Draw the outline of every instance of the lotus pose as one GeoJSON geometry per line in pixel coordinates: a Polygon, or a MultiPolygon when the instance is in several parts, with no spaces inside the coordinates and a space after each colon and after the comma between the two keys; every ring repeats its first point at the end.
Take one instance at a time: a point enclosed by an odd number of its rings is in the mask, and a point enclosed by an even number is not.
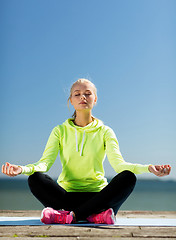
{"type": "Polygon", "coordinates": [[[51,132],[42,157],[38,162],[24,166],[19,166],[8,163],[2,166],[2,172],[9,176],[16,176],[20,174],[28,175],[28,182],[30,189],[33,194],[45,207],[42,212],[41,221],[46,224],[55,223],[66,224],[75,223],[79,221],[85,220],[92,223],[114,224],[116,214],[120,207],[132,192],[135,186],[136,180],[136,174],[148,173],[152,173],[160,177],[168,175],[171,170],[170,165],[145,165],[126,162],[123,158],[119,149],[118,141],[115,134],[111,128],[103,124],[102,121],[92,116],[92,110],[97,101],[97,91],[95,85],[90,81],[86,79],[78,79],[71,87],[69,99],[75,110],[73,117],[68,119],[62,124],[55,127],[51,132]],[[52,178],[45,174],[51,167],[59,153],[62,166],[62,171],[56,183],[52,178]],[[108,183],[104,173],[103,162],[106,155],[110,163],[118,174],[108,183]]]}

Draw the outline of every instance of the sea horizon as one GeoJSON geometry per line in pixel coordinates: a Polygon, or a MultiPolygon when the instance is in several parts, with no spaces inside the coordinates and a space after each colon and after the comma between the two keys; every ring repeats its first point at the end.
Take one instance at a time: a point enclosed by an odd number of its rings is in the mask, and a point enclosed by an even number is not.
{"type": "MultiPolygon", "coordinates": [[[[139,179],[136,184],[135,188],[133,192],[121,207],[120,210],[124,210],[145,211],[145,210],[150,211],[176,211],[176,206],[175,202],[176,198],[176,181],[171,180],[167,180],[163,181],[158,179],[157,180],[153,180],[139,179]]],[[[32,194],[29,189],[27,181],[27,178],[18,179],[10,178],[0,178],[0,210],[42,210],[43,206],[32,194]]],[[[112,179],[108,179],[109,182],[112,179]]]]}

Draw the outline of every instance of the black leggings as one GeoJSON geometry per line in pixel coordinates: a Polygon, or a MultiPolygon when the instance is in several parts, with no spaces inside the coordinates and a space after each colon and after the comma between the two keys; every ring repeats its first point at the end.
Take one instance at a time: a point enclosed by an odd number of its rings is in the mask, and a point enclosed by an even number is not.
{"type": "Polygon", "coordinates": [[[107,186],[99,192],[67,192],[60,186],[51,178],[47,175],[42,173],[37,172],[32,175],[28,177],[28,183],[32,193],[45,207],[51,207],[58,210],[63,209],[70,211],[74,211],[77,220],[85,220],[89,216],[94,213],[98,213],[109,208],[113,208],[115,215],[122,204],[132,192],[134,188],[136,181],[136,177],[132,172],[128,171],[124,171],[119,174],[115,176],[107,186]]]}

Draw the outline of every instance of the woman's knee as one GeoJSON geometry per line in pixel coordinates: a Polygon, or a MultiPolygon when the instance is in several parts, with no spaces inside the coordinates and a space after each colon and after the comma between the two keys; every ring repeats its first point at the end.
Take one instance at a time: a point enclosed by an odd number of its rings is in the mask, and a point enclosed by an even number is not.
{"type": "Polygon", "coordinates": [[[134,187],[136,183],[136,178],[135,174],[128,170],[125,170],[116,175],[114,179],[112,181],[118,182],[117,183],[117,184],[121,183],[122,184],[125,186],[125,185],[132,186],[134,187]]]}
{"type": "Polygon", "coordinates": [[[34,173],[28,177],[28,184],[30,187],[34,185],[41,179],[42,175],[42,173],[38,172],[36,172],[34,173]]]}
{"type": "Polygon", "coordinates": [[[134,173],[128,170],[124,170],[126,171],[121,172],[125,177],[126,178],[127,178],[130,183],[136,184],[136,181],[137,179],[134,173]]]}

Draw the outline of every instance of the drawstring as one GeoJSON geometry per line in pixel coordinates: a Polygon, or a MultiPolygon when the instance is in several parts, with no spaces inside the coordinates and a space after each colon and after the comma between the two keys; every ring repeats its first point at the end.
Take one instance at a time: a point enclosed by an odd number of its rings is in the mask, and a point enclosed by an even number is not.
{"type": "Polygon", "coordinates": [[[78,153],[78,144],[77,135],[77,131],[75,127],[75,133],[76,145],[76,150],[78,153]]]}
{"type": "Polygon", "coordinates": [[[80,156],[82,156],[83,146],[85,134],[85,132],[84,130],[83,137],[81,147],[80,156]]]}
{"type": "MultiPolygon", "coordinates": [[[[85,135],[85,131],[84,131],[82,140],[81,147],[80,156],[82,156],[83,147],[85,135]]],[[[75,132],[76,146],[76,150],[78,153],[78,144],[77,131],[75,127],[75,132]]]]}

